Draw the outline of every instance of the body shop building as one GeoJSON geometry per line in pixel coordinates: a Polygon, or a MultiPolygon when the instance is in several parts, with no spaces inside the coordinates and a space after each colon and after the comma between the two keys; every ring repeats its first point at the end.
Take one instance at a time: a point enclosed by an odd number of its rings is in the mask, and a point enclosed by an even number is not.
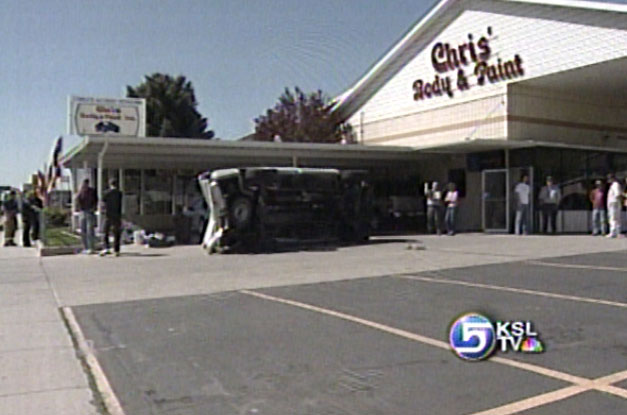
{"type": "MultiPolygon", "coordinates": [[[[558,221],[558,230],[582,232],[590,230],[588,192],[593,181],[611,171],[627,177],[627,5],[573,0],[442,0],[335,102],[334,110],[353,126],[359,145],[234,142],[122,136],[114,131],[85,133],[79,143],[61,157],[65,166],[73,169],[76,187],[76,170],[89,170],[101,188],[107,177],[119,177],[127,198],[125,210],[129,219],[146,227],[168,224],[197,193],[194,175],[204,170],[222,167],[276,165],[370,169],[386,215],[385,200],[399,202],[420,194],[423,181],[456,182],[462,195],[458,218],[459,230],[511,231],[514,206],[513,187],[523,173],[530,176],[535,201],[546,176],[553,175],[563,194],[558,221]]],[[[536,225],[539,217],[537,206],[533,206],[536,225]]],[[[412,224],[422,219],[410,218],[412,224]]]]}
{"type": "Polygon", "coordinates": [[[588,229],[587,194],[591,181],[611,171],[627,176],[627,6],[607,3],[563,0],[442,0],[354,85],[338,99],[336,108],[357,132],[360,144],[375,146],[406,146],[434,156],[422,162],[421,175],[424,180],[457,181],[465,196],[460,212],[462,228],[502,231],[511,230],[513,203],[512,188],[522,173],[531,175],[535,196],[547,175],[555,176],[564,194],[558,226],[564,231],[584,231],[588,229]]]}

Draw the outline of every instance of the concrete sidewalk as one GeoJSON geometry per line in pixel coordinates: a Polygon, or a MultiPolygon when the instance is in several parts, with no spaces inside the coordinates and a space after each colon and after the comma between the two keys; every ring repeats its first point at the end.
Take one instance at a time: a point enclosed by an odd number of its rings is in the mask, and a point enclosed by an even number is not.
{"type": "Polygon", "coordinates": [[[70,337],[58,309],[59,304],[42,268],[35,248],[0,248],[0,368],[0,413],[10,415],[42,414],[63,415],[88,415],[97,413],[96,407],[92,404],[93,396],[85,373],[78,359],[70,337]]]}
{"type": "Polygon", "coordinates": [[[45,412],[50,415],[89,415],[98,413],[87,376],[76,354],[72,341],[59,312],[59,306],[86,304],[222,292],[226,291],[369,277],[407,272],[444,272],[451,268],[599,252],[627,250],[627,239],[611,240],[586,236],[537,236],[519,237],[508,235],[462,234],[454,237],[420,236],[377,238],[369,245],[331,249],[256,255],[206,255],[197,245],[160,249],[149,249],[141,247],[123,247],[123,256],[117,258],[79,255],[39,258],[33,248],[0,248],[0,404],[0,414],[32,414],[45,412]],[[407,249],[411,245],[423,246],[424,250],[407,249]]]}
{"type": "Polygon", "coordinates": [[[611,239],[587,236],[530,236],[470,234],[461,234],[453,237],[420,235],[403,237],[376,238],[368,245],[280,253],[249,255],[208,255],[197,246],[182,246],[169,249],[151,249],[140,247],[124,248],[120,258],[103,258],[62,256],[45,258],[43,264],[59,296],[61,303],[69,306],[221,292],[243,289],[252,289],[342,280],[411,272],[441,272],[445,269],[606,251],[627,250],[627,239],[611,239]],[[424,250],[407,249],[409,245],[425,246],[424,250]]]}

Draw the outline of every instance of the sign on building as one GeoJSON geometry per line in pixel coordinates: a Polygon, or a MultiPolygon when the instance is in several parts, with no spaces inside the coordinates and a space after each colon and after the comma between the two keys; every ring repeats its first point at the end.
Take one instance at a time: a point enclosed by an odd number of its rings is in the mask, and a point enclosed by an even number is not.
{"type": "Polygon", "coordinates": [[[69,112],[68,133],[78,135],[111,135],[145,137],[146,109],[145,99],[132,98],[118,99],[112,99],[70,96],[68,102],[69,112]]]}

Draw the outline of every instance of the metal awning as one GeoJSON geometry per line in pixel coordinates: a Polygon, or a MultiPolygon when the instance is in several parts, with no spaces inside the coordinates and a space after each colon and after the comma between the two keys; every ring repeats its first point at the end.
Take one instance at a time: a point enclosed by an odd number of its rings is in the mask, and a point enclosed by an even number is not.
{"type": "Polygon", "coordinates": [[[246,141],[227,141],[192,139],[149,137],[145,138],[129,137],[85,137],[61,157],[61,163],[68,168],[96,168],[100,157],[102,157],[102,168],[207,170],[211,169],[244,166],[282,166],[360,168],[395,165],[394,163],[411,164],[449,154],[463,154],[499,150],[511,150],[536,147],[574,149],[594,151],[627,153],[627,147],[605,147],[574,145],[565,143],[528,140],[474,139],[422,148],[388,146],[258,142],[246,141]]]}
{"type": "Polygon", "coordinates": [[[619,153],[627,153],[627,147],[599,146],[590,146],[548,141],[530,140],[515,140],[493,139],[472,139],[458,142],[417,149],[422,155],[433,154],[461,154],[474,153],[499,150],[512,150],[537,147],[580,150],[619,153]]]}
{"type": "Polygon", "coordinates": [[[297,143],[285,143],[242,141],[226,141],[178,138],[144,137],[100,137],[90,136],[84,138],[61,157],[61,163],[68,168],[94,168],[98,166],[99,157],[102,157],[102,168],[155,169],[190,169],[199,170],[238,166],[266,165],[287,166],[296,164],[303,167],[309,166],[366,167],[381,165],[389,165],[393,162],[408,163],[424,160],[426,156],[409,147],[297,143]]]}

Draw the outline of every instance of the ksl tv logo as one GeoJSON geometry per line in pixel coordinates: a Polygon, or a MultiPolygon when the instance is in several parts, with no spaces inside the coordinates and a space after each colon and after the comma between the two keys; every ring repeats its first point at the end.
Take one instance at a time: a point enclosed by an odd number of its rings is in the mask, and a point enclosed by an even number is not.
{"type": "Polygon", "coordinates": [[[531,321],[498,321],[492,322],[489,318],[477,313],[469,313],[461,316],[452,323],[449,334],[449,341],[452,349],[460,358],[471,361],[475,361],[487,359],[494,353],[496,348],[501,352],[534,353],[540,353],[544,351],[543,345],[534,329],[531,321]]]}

